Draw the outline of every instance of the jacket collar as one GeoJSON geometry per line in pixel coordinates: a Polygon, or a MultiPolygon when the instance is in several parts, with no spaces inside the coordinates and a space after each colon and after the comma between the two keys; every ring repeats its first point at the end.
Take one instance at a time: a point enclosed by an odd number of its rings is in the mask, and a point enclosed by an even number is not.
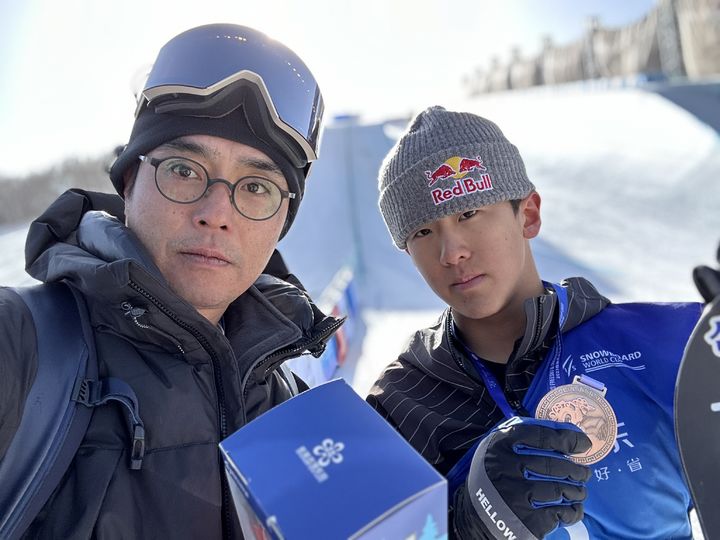
{"type": "MultiPolygon", "coordinates": [[[[457,387],[473,390],[475,386],[463,367],[464,354],[451,335],[452,313],[448,307],[435,325],[415,333],[406,350],[400,357],[426,372],[457,387]]],[[[557,335],[557,297],[553,290],[547,290],[544,295],[526,300],[524,306],[526,317],[525,332],[517,342],[508,364],[510,369],[519,359],[528,357],[541,350],[545,344],[557,335]]],[[[597,314],[611,302],[599,293],[589,281],[580,277],[573,277],[562,281],[560,285],[568,291],[568,316],[561,330],[565,333],[597,314]]]]}

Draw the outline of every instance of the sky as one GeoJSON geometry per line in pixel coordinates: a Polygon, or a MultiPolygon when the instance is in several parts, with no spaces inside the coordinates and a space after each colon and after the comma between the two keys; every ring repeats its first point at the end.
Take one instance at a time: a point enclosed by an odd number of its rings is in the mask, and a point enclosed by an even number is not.
{"type": "Polygon", "coordinates": [[[67,157],[96,157],[127,141],[132,124],[134,105],[133,89],[164,43],[187,28],[215,22],[230,22],[254,27],[294,49],[312,70],[323,91],[328,119],[340,114],[356,114],[368,120],[409,115],[430,105],[452,100],[466,93],[462,81],[478,67],[488,67],[493,56],[507,60],[514,45],[527,55],[538,53],[543,36],[551,36],[557,45],[574,41],[582,35],[590,15],[597,15],[606,26],[619,26],[639,19],[655,4],[655,0],[443,0],[265,0],[175,1],[126,0],[122,2],[99,0],[0,0],[0,177],[16,177],[42,170],[67,157]]]}

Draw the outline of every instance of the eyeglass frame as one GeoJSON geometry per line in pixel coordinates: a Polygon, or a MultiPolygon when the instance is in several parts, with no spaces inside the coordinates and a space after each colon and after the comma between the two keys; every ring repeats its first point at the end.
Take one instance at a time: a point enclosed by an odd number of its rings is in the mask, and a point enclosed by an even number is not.
{"type": "Polygon", "coordinates": [[[168,200],[177,204],[192,204],[197,202],[205,196],[213,184],[223,184],[229,187],[230,193],[229,198],[233,206],[238,213],[247,219],[254,221],[265,221],[270,219],[275,216],[282,206],[283,199],[295,199],[297,194],[281,188],[272,180],[268,178],[262,178],[276,186],[281,195],[280,203],[275,211],[269,216],[262,218],[254,218],[246,215],[238,208],[234,197],[236,188],[243,179],[257,177],[254,175],[249,175],[241,177],[234,183],[222,178],[211,178],[209,173],[204,165],[190,158],[183,156],[169,156],[162,158],[158,158],[145,155],[139,155],[138,158],[141,162],[146,163],[153,167],[155,170],[154,176],[156,187],[161,195],[168,200]],[[199,166],[205,174],[206,180],[206,186],[204,190],[197,198],[190,201],[177,201],[172,199],[163,192],[158,183],[158,166],[165,161],[171,159],[179,159],[191,162],[199,166]]]}

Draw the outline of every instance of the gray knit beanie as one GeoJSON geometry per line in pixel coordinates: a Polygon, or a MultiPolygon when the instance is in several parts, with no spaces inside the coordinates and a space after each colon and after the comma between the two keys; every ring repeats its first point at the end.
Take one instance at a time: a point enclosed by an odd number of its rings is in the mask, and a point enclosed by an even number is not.
{"type": "Polygon", "coordinates": [[[528,179],[522,159],[517,148],[507,140],[499,128],[491,121],[470,113],[450,112],[436,105],[419,114],[385,159],[379,173],[379,207],[394,243],[400,249],[405,249],[407,238],[414,229],[443,217],[504,201],[524,198],[536,189],[528,179]]]}

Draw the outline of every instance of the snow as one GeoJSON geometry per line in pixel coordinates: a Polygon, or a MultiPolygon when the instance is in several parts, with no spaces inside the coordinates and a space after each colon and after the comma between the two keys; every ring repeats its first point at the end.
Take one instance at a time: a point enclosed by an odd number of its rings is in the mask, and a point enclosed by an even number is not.
{"type": "Polygon", "coordinates": [[[664,301],[696,299],[697,294],[690,278],[691,267],[703,262],[711,262],[720,234],[720,214],[715,210],[720,198],[720,185],[715,180],[720,172],[720,140],[718,133],[684,110],[654,93],[634,88],[604,90],[530,91],[491,96],[468,103],[466,108],[493,118],[517,146],[525,158],[528,172],[544,199],[544,226],[540,237],[608,282],[607,294],[619,301],[649,300],[664,301]]]}
{"type": "Polygon", "coordinates": [[[21,286],[28,285],[37,282],[24,272],[24,251],[25,239],[27,232],[27,225],[18,225],[14,226],[7,226],[0,228],[0,285],[9,286],[21,286]]]}

